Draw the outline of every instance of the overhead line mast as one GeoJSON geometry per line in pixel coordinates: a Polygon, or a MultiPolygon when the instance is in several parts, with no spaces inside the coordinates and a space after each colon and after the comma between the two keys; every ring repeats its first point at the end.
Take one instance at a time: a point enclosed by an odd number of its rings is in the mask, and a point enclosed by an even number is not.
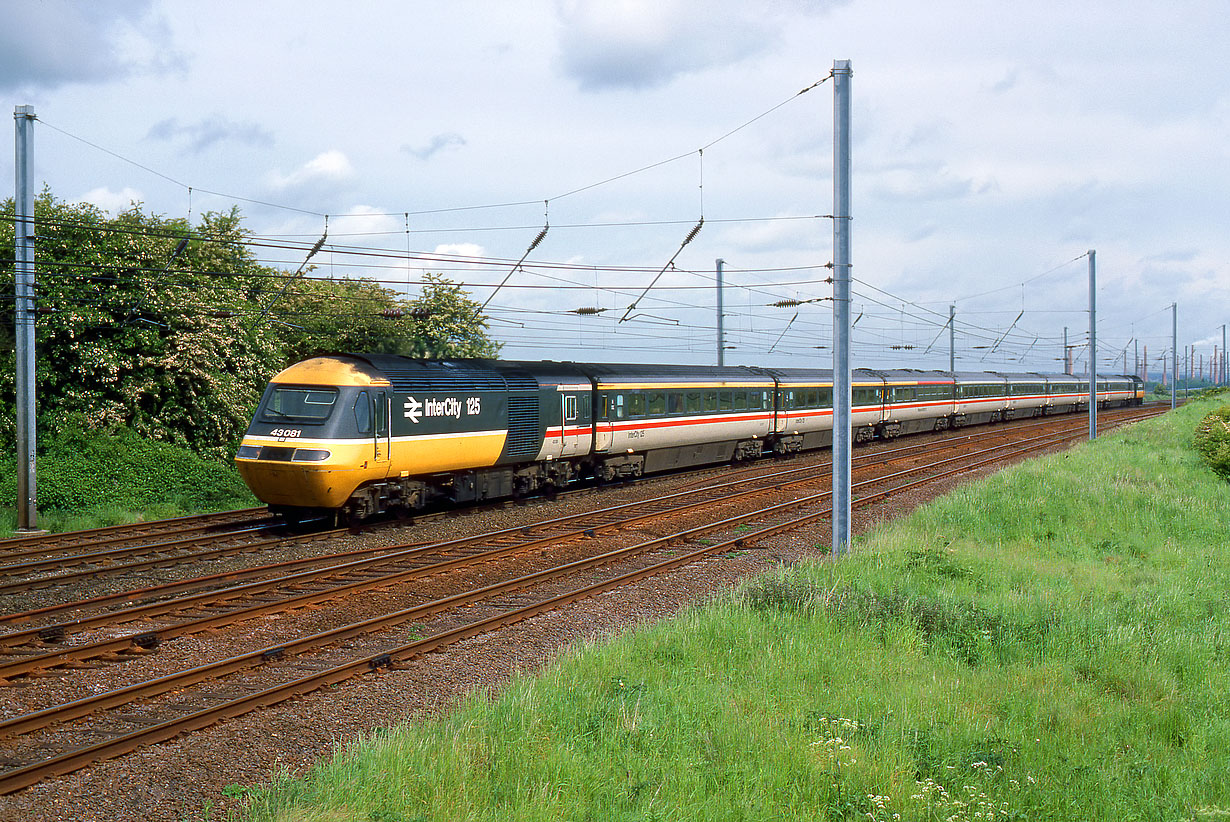
{"type": "Polygon", "coordinates": [[[35,283],[34,249],[35,241],[33,166],[33,128],[36,117],[33,106],[15,106],[16,133],[15,146],[15,294],[17,458],[17,530],[28,532],[37,530],[36,484],[35,369],[34,287],[35,283]]]}
{"type": "Polygon", "coordinates": [[[835,60],[832,72],[834,80],[834,190],[833,221],[834,243],[833,262],[834,349],[833,358],[832,516],[833,534],[832,553],[839,557],[848,551],[850,541],[852,448],[851,425],[852,379],[850,367],[850,339],[851,259],[850,246],[851,174],[850,104],[852,69],[850,60],[835,60]]]}

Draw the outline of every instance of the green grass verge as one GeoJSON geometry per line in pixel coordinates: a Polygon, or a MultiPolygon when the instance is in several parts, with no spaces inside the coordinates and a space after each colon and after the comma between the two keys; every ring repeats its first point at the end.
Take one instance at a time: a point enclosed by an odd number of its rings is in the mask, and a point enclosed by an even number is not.
{"type": "Polygon", "coordinates": [[[1230,486],[1206,468],[1191,447],[1192,430],[1211,404],[1199,402],[1065,453],[1023,464],[951,494],[859,541],[847,559],[780,570],[719,603],[603,644],[580,648],[537,676],[518,678],[493,699],[470,697],[445,717],[399,727],[347,746],[302,780],[284,779],[254,794],[251,819],[288,820],[1064,820],[1209,819],[1230,816],[1230,563],[1230,486]]]}

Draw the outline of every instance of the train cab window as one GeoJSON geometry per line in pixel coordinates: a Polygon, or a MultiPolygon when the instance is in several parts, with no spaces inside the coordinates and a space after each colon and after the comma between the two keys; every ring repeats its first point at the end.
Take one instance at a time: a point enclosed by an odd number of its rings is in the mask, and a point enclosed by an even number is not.
{"type": "Polygon", "coordinates": [[[275,387],[270,394],[262,411],[261,420],[267,422],[278,422],[291,421],[305,423],[321,423],[329,418],[338,395],[336,389],[275,387]]]}
{"type": "Polygon", "coordinates": [[[564,412],[564,422],[575,422],[577,418],[577,396],[566,396],[563,398],[564,412]]]}
{"type": "Polygon", "coordinates": [[[703,400],[701,392],[697,391],[689,391],[686,396],[686,405],[688,414],[695,414],[700,413],[703,409],[703,400]]]}
{"type": "Polygon", "coordinates": [[[370,434],[373,432],[372,421],[372,401],[367,391],[360,391],[354,405],[354,414],[358,433],[363,434],[370,434]]]}

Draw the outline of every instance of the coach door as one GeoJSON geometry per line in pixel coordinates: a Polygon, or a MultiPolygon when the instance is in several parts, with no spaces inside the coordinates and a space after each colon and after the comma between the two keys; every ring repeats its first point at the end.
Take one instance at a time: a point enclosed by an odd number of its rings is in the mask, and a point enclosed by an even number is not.
{"type": "Polygon", "coordinates": [[[390,400],[388,393],[384,391],[377,391],[374,395],[374,458],[377,465],[389,462],[391,449],[390,400]]]}
{"type": "Polygon", "coordinates": [[[572,456],[588,452],[592,435],[591,396],[588,392],[581,394],[569,392],[562,395],[562,456],[572,456]]]}

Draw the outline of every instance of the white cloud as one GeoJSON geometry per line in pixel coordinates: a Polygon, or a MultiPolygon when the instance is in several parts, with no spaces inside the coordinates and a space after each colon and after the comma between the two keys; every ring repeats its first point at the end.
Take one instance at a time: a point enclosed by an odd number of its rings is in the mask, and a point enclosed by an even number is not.
{"type": "Polygon", "coordinates": [[[77,198],[77,202],[83,202],[88,203],[114,215],[126,210],[134,203],[141,203],[144,195],[138,190],[128,187],[118,191],[113,191],[105,187],[99,187],[91,190],[77,198]]]}
{"type": "Polygon", "coordinates": [[[55,88],[68,83],[99,85],[141,72],[159,72],[184,68],[184,58],[175,49],[164,21],[152,12],[153,0],[138,0],[122,3],[84,3],[71,0],[40,0],[36,2],[9,2],[4,8],[5,23],[0,29],[0,91],[33,88],[55,88]]]}
{"type": "Polygon", "coordinates": [[[734,63],[772,47],[777,38],[774,27],[768,24],[759,6],[719,5],[720,13],[715,13],[714,3],[701,0],[570,0],[559,4],[561,62],[566,73],[577,80],[583,90],[600,90],[610,88],[642,89],[664,85],[681,74],[734,63]]]}
{"type": "Polygon", "coordinates": [[[287,175],[276,171],[270,174],[270,183],[275,190],[286,190],[320,186],[333,186],[353,180],[355,173],[354,168],[345,153],[335,149],[323,152],[287,175]]]}
{"type": "Polygon", "coordinates": [[[356,205],[348,210],[345,214],[332,216],[331,232],[340,236],[349,235],[375,235],[399,233],[404,230],[404,224],[401,218],[367,205],[356,205]]]}
{"type": "Polygon", "coordinates": [[[433,254],[445,259],[463,258],[478,261],[485,257],[486,252],[483,246],[472,243],[451,243],[449,244],[440,244],[435,247],[433,254]]]}
{"type": "Polygon", "coordinates": [[[199,153],[220,144],[227,143],[254,146],[268,146],[273,144],[272,134],[265,128],[253,122],[239,123],[218,114],[192,123],[182,123],[174,117],[160,121],[150,128],[147,137],[154,139],[185,142],[193,153],[199,153]]]}
{"type": "Polygon", "coordinates": [[[422,160],[430,159],[435,154],[443,150],[461,148],[466,145],[466,141],[461,135],[451,132],[434,135],[426,145],[415,147],[408,145],[401,146],[403,151],[422,160]]]}

